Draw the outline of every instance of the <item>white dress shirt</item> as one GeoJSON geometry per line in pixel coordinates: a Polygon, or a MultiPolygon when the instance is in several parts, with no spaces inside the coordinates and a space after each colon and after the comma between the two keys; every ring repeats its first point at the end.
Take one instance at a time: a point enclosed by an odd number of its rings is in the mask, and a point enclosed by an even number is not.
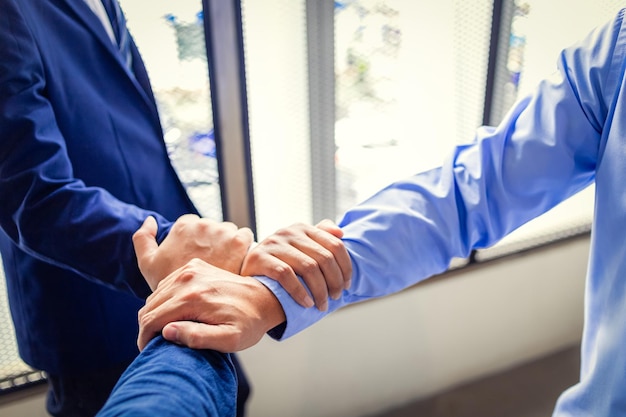
{"type": "Polygon", "coordinates": [[[108,15],[104,6],[100,0],[85,0],[85,2],[100,20],[102,23],[109,37],[114,44],[117,45],[117,41],[114,32],[108,15]]]}

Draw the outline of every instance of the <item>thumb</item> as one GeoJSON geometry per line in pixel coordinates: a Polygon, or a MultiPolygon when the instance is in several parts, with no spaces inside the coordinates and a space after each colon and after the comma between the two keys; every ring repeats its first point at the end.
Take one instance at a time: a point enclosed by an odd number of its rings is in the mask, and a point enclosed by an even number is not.
{"type": "Polygon", "coordinates": [[[154,217],[150,216],[145,219],[145,220],[140,228],[134,233],[132,238],[135,251],[139,263],[141,264],[141,260],[149,256],[159,248],[156,240],[156,236],[158,228],[157,223],[154,217]]]}
{"type": "Polygon", "coordinates": [[[195,349],[210,349],[225,353],[238,351],[243,349],[248,346],[240,346],[236,335],[231,326],[224,324],[210,324],[188,321],[179,321],[169,323],[162,329],[162,336],[168,341],[195,349]]]}
{"type": "Polygon", "coordinates": [[[333,235],[338,238],[344,237],[343,236],[343,232],[333,221],[328,219],[324,219],[317,224],[316,227],[325,231],[333,235]]]}

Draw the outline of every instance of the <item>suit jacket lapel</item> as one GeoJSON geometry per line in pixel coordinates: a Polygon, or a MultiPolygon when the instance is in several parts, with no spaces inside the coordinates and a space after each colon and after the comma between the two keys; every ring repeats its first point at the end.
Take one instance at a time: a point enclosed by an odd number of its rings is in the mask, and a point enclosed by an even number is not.
{"type": "Polygon", "coordinates": [[[151,109],[153,114],[156,118],[157,123],[161,126],[155,99],[154,96],[145,66],[132,37],[131,38],[131,50],[133,62],[133,69],[134,76],[131,75],[132,80],[138,90],[151,109]]]}
{"type": "Polygon", "coordinates": [[[76,20],[81,22],[103,46],[108,52],[115,56],[118,55],[116,47],[111,41],[98,17],[91,10],[84,0],[54,0],[66,9],[68,13],[74,16],[76,20]]]}
{"type": "Polygon", "coordinates": [[[127,68],[116,46],[112,43],[99,19],[85,2],[84,0],[52,0],[57,2],[62,6],[79,21],[83,23],[86,27],[98,40],[108,52],[112,58],[116,60],[131,80],[137,91],[142,97],[156,118],[160,127],[155,101],[144,65],[140,57],[134,42],[131,48],[133,56],[133,67],[134,73],[127,68]]]}

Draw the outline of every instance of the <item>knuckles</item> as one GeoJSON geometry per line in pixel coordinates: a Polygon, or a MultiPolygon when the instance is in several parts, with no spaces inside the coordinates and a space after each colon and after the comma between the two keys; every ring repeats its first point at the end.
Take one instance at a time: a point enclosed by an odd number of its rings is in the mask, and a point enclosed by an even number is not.
{"type": "Polygon", "coordinates": [[[291,268],[284,264],[274,264],[268,272],[268,274],[270,277],[282,282],[283,281],[287,280],[291,277],[293,273],[291,268]]]}
{"type": "Polygon", "coordinates": [[[275,232],[274,236],[279,236],[283,238],[288,238],[296,234],[302,233],[306,233],[306,231],[310,226],[303,223],[295,223],[288,227],[282,228],[275,232]]]}
{"type": "Polygon", "coordinates": [[[305,258],[307,259],[302,259],[298,262],[300,263],[299,268],[301,270],[301,274],[304,275],[308,275],[316,273],[320,269],[319,266],[318,262],[310,258],[305,258]]]}
{"type": "Polygon", "coordinates": [[[335,259],[333,253],[327,250],[320,250],[318,257],[319,258],[317,262],[323,267],[330,267],[335,263],[335,259]]]}
{"type": "MultiPolygon", "coordinates": [[[[178,285],[184,285],[188,283],[194,279],[196,275],[196,272],[193,265],[186,264],[174,277],[175,282],[176,281],[178,285]]],[[[193,261],[193,260],[189,262],[191,263],[193,261]]]]}
{"type": "Polygon", "coordinates": [[[338,239],[335,238],[326,243],[327,247],[328,250],[333,253],[337,253],[343,251],[345,247],[345,246],[342,240],[338,239]]]}

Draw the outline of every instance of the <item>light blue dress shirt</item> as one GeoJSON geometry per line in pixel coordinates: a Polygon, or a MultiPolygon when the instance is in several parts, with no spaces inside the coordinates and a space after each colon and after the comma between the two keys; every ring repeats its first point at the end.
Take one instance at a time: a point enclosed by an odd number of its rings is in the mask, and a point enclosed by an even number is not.
{"type": "Polygon", "coordinates": [[[472,143],[457,147],[442,167],[396,182],[347,212],[340,224],[354,267],[352,286],[338,301],[330,300],[328,312],[302,308],[273,280],[260,278],[278,297],[286,313],[287,322],[281,334],[273,333],[274,338],[288,338],[345,305],[393,293],[446,270],[453,257],[467,257],[473,249],[489,247],[518,227],[595,182],[595,216],[592,229],[590,259],[586,288],[586,305],[580,383],[563,393],[555,409],[554,416],[607,416],[626,415],[626,92],[624,88],[626,60],[626,32],[621,11],[613,21],[591,33],[587,38],[561,53],[556,74],[539,85],[534,93],[518,101],[499,126],[479,128],[472,143]]]}

